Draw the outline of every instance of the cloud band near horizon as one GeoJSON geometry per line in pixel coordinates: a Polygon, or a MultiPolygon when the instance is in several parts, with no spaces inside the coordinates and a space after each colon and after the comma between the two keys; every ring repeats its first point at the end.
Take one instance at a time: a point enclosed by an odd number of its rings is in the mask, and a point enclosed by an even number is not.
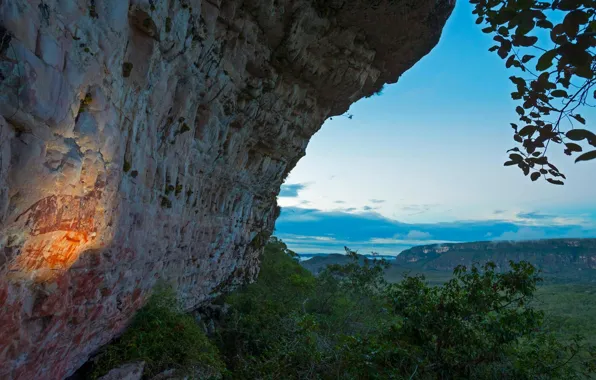
{"type": "Polygon", "coordinates": [[[400,252],[413,246],[454,242],[465,242],[495,240],[530,240],[552,238],[583,238],[596,237],[596,225],[588,223],[561,223],[560,217],[536,212],[518,213],[518,218],[514,221],[505,220],[461,221],[446,223],[436,223],[418,224],[404,223],[384,217],[372,211],[355,213],[346,211],[325,211],[293,207],[282,208],[282,213],[277,221],[275,235],[284,240],[290,248],[299,253],[342,253],[344,246],[366,253],[374,251],[383,254],[396,255],[400,252]]]}

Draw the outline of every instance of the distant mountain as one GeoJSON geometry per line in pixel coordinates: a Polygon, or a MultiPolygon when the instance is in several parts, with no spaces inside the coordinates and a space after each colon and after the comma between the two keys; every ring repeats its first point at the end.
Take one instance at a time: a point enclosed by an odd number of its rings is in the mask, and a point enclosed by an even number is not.
{"type": "Polygon", "coordinates": [[[395,260],[396,265],[424,270],[451,271],[458,265],[470,266],[474,263],[484,263],[488,261],[492,261],[502,268],[507,268],[510,260],[517,261],[528,261],[535,265],[545,273],[555,274],[572,271],[587,271],[596,277],[596,239],[553,239],[551,240],[521,241],[495,241],[417,246],[404,251],[395,260]]]}
{"type": "MultiPolygon", "coordinates": [[[[390,256],[384,256],[392,266],[386,271],[386,278],[392,281],[398,281],[407,273],[423,273],[430,282],[438,284],[448,280],[451,276],[453,269],[459,265],[470,266],[475,263],[483,264],[489,261],[495,262],[499,268],[504,270],[509,267],[509,261],[528,261],[543,271],[543,278],[551,281],[576,282],[596,282],[596,239],[554,239],[550,240],[524,241],[492,241],[465,243],[458,243],[427,245],[414,247],[404,251],[396,257],[390,256]]],[[[316,275],[329,264],[345,264],[349,262],[349,258],[342,254],[313,254],[311,255],[300,255],[303,260],[301,264],[316,275]],[[313,257],[305,260],[309,256],[313,257]]],[[[362,262],[365,256],[359,255],[362,262]]],[[[376,258],[371,255],[367,258],[376,258]]]]}

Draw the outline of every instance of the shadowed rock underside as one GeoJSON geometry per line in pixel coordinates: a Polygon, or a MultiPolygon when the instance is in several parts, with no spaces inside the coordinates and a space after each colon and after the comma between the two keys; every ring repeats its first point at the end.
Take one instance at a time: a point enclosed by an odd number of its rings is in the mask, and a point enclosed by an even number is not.
{"type": "Polygon", "coordinates": [[[392,83],[437,43],[442,28],[454,5],[452,0],[167,0],[0,0],[0,379],[61,379],[74,371],[99,347],[121,332],[159,278],[172,284],[187,309],[256,276],[260,251],[270,234],[279,211],[275,201],[283,180],[304,154],[308,141],[327,117],[344,113],[350,104],[379,90],[384,83],[392,83]]]}

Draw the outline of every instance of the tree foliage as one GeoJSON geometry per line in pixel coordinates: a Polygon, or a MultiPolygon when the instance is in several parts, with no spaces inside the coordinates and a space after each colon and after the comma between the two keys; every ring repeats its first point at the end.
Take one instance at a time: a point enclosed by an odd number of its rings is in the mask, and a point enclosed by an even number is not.
{"type": "Polygon", "coordinates": [[[441,286],[430,286],[423,276],[407,276],[399,283],[387,283],[383,276],[388,264],[385,260],[368,260],[346,248],[346,254],[352,259],[347,265],[330,265],[316,277],[301,266],[296,255],[280,240],[272,237],[264,252],[258,281],[225,297],[229,312],[219,321],[209,343],[195,319],[181,313],[170,291],[155,293],[147,305],[137,315],[128,331],[99,357],[94,374],[101,374],[130,360],[144,360],[147,364],[145,376],[149,377],[173,367],[181,375],[197,376],[197,368],[203,369],[199,378],[222,377],[232,379],[499,379],[588,379],[596,372],[594,350],[588,348],[581,337],[562,339],[550,333],[544,321],[544,313],[534,307],[533,297],[540,279],[534,267],[528,263],[510,263],[510,270],[500,272],[495,264],[456,268],[453,279],[441,286]]]}
{"type": "Polygon", "coordinates": [[[510,96],[520,104],[515,108],[521,122],[511,124],[514,131],[514,139],[520,146],[512,148],[506,166],[517,166],[533,181],[543,178],[554,185],[563,185],[566,177],[556,166],[551,163],[547,154],[549,145],[556,144],[562,146],[566,155],[575,156],[575,162],[596,160],[596,134],[584,127],[586,121],[579,111],[582,106],[595,106],[590,102],[596,98],[594,87],[596,81],[594,51],[596,44],[596,1],[592,0],[469,0],[474,6],[474,12],[478,17],[475,23],[484,25],[483,32],[493,34],[496,43],[490,50],[496,52],[506,63],[507,68],[516,68],[519,75],[509,77],[517,89],[510,96]]]}
{"type": "Polygon", "coordinates": [[[273,237],[264,252],[258,281],[227,297],[226,302],[231,306],[231,311],[219,330],[217,341],[234,379],[312,379],[332,377],[334,373],[347,374],[346,367],[351,364],[344,360],[344,342],[347,336],[369,334],[380,329],[387,314],[381,312],[383,305],[380,294],[382,271],[368,262],[362,266],[357,263],[335,267],[315,277],[300,265],[295,254],[280,240],[273,237]]]}
{"type": "Polygon", "coordinates": [[[367,260],[346,248],[346,252],[352,261],[346,265],[332,265],[315,277],[300,266],[293,253],[279,240],[273,238],[265,251],[260,277],[257,282],[228,297],[232,312],[219,331],[218,343],[234,379],[494,379],[586,379],[593,371],[594,358],[579,336],[563,342],[550,333],[543,323],[544,313],[534,307],[533,299],[537,286],[541,280],[535,268],[527,262],[510,263],[511,270],[501,273],[493,263],[470,268],[458,267],[454,273],[454,278],[442,286],[430,286],[423,276],[407,276],[400,283],[388,284],[383,277],[388,262],[381,260],[367,260]]]}
{"type": "Polygon", "coordinates": [[[534,267],[526,262],[510,263],[512,270],[502,273],[497,272],[495,264],[489,262],[481,267],[466,268],[461,266],[455,269],[454,278],[442,286],[432,287],[427,285],[423,276],[408,276],[388,290],[392,310],[399,320],[392,328],[375,338],[376,344],[372,346],[372,370],[382,373],[381,378],[397,378],[394,374],[417,374],[418,378],[461,379],[564,379],[582,378],[584,369],[587,377],[593,363],[578,358],[582,350],[582,338],[564,343],[556,339],[543,328],[544,313],[534,308],[531,303],[540,279],[534,267]]]}

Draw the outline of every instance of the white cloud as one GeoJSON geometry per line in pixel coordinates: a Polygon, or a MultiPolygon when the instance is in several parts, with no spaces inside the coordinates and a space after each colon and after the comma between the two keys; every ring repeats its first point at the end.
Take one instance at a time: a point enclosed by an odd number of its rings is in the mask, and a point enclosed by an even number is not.
{"type": "Polygon", "coordinates": [[[406,245],[427,245],[449,243],[457,243],[457,241],[441,240],[427,240],[407,239],[385,238],[373,238],[368,241],[372,244],[383,244],[406,245]]]}
{"type": "Polygon", "coordinates": [[[537,227],[544,226],[586,226],[584,227],[594,226],[594,218],[586,217],[579,215],[563,215],[547,214],[536,212],[518,212],[512,217],[506,220],[514,223],[537,227]]]}
{"type": "Polygon", "coordinates": [[[522,227],[515,231],[509,231],[505,232],[495,239],[498,240],[535,240],[542,239],[546,237],[546,233],[542,230],[528,227],[522,227]]]}
{"type": "Polygon", "coordinates": [[[299,192],[303,190],[307,187],[308,183],[296,183],[294,184],[284,184],[282,185],[280,190],[279,197],[297,198],[299,196],[299,192]]]}
{"type": "Polygon", "coordinates": [[[291,222],[303,222],[316,221],[321,219],[315,215],[311,214],[286,214],[286,215],[279,216],[278,221],[291,222]]]}
{"type": "MultiPolygon", "coordinates": [[[[336,239],[332,237],[328,236],[313,236],[297,235],[293,235],[289,234],[291,235],[285,235],[287,236],[291,239],[305,240],[309,240],[322,241],[322,242],[327,241],[335,241],[336,239]]],[[[288,238],[284,239],[287,240],[287,239],[288,238]]]]}
{"type": "Polygon", "coordinates": [[[406,236],[406,238],[410,239],[421,240],[429,239],[433,236],[430,233],[422,231],[416,230],[410,230],[406,236]]]}

